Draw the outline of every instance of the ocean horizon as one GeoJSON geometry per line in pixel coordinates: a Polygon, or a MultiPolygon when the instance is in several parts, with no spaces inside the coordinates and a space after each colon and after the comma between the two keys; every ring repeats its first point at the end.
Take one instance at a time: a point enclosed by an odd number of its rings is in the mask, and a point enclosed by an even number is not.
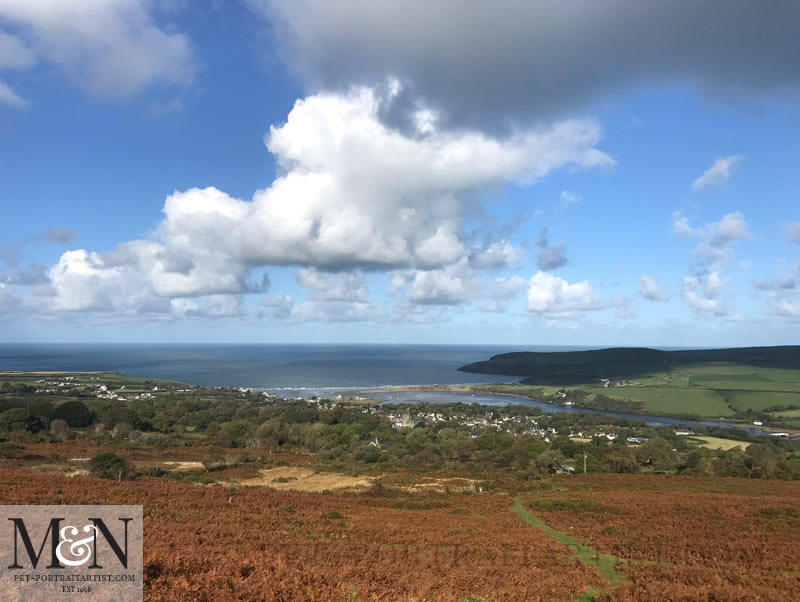
{"type": "Polygon", "coordinates": [[[512,376],[477,374],[458,371],[458,367],[502,353],[517,351],[563,351],[598,348],[573,346],[361,344],[145,344],[48,343],[44,344],[0,344],[0,370],[59,371],[112,371],[130,375],[177,380],[190,385],[236,387],[312,394],[316,391],[324,391],[413,385],[512,382],[519,379],[512,376]]]}

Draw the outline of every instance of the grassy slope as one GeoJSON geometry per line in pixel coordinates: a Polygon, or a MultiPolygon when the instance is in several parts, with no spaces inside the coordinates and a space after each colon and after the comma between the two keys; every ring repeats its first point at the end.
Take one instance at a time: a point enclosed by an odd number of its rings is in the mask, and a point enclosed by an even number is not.
{"type": "Polygon", "coordinates": [[[800,346],[690,351],[666,351],[630,348],[572,352],[538,353],[526,352],[497,355],[489,360],[462,367],[463,371],[526,376],[522,382],[530,387],[553,388],[564,387],[582,390],[590,394],[641,402],[647,412],[674,414],[693,414],[706,417],[730,417],[736,412],[761,411],[771,406],[800,405],[800,346]],[[599,378],[614,379],[614,387],[598,387],[599,378]]]}
{"type": "Polygon", "coordinates": [[[761,391],[724,391],[723,393],[731,405],[740,411],[745,411],[748,409],[752,409],[756,411],[762,411],[766,408],[779,405],[785,406],[794,405],[800,406],[800,392],[789,393],[783,392],[761,391]]]}
{"type": "Polygon", "coordinates": [[[608,388],[590,388],[582,389],[590,393],[601,394],[609,397],[627,400],[641,401],[644,405],[646,410],[662,413],[679,414],[696,414],[706,416],[730,416],[734,414],[733,410],[726,404],[725,399],[715,391],[709,389],[661,387],[656,386],[642,387],[625,387],[608,388]]]}

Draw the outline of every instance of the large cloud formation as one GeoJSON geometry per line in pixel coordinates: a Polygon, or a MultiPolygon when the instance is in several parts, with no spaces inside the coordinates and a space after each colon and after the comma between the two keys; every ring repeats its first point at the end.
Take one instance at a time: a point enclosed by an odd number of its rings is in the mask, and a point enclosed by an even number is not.
{"type": "MultiPolygon", "coordinates": [[[[401,132],[386,125],[380,115],[401,93],[396,81],[377,88],[357,87],[344,94],[317,94],[296,102],[285,124],[272,128],[264,141],[279,166],[279,175],[269,187],[256,192],[251,201],[240,200],[212,187],[172,193],[165,201],[163,218],[151,238],[122,243],[113,251],[101,253],[78,250],[67,252],[50,271],[50,289],[37,291],[57,310],[109,310],[125,313],[202,310],[174,300],[198,296],[231,295],[266,290],[266,283],[253,282],[250,272],[256,266],[291,265],[330,271],[379,270],[409,270],[411,301],[426,304],[450,304],[467,300],[475,289],[477,269],[495,269],[519,255],[506,239],[471,244],[462,224],[462,200],[495,183],[510,180],[530,183],[561,167],[589,168],[612,165],[614,160],[596,148],[602,132],[592,120],[568,120],[548,127],[522,130],[503,138],[472,131],[441,131],[432,119],[421,120],[417,132],[401,132]]],[[[357,290],[356,281],[343,280],[336,286],[325,285],[315,270],[300,271],[299,283],[317,292],[315,302],[324,301],[321,290],[357,290]]]]}
{"type": "Polygon", "coordinates": [[[426,99],[434,109],[444,110],[453,123],[494,127],[538,119],[576,109],[593,97],[647,83],[693,84],[720,97],[781,89],[797,90],[800,80],[796,57],[800,55],[800,4],[793,0],[776,0],[768,3],[721,0],[677,0],[553,1],[543,0],[497,0],[493,2],[398,0],[376,3],[369,0],[249,0],[250,5],[270,19],[281,40],[286,58],[313,89],[341,89],[355,82],[372,83],[390,73],[413,83],[415,96],[426,99]]]}

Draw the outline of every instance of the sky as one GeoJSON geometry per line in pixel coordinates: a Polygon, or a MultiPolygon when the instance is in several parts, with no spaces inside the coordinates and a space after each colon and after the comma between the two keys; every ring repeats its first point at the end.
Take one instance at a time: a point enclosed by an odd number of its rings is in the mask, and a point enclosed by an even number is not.
{"type": "Polygon", "coordinates": [[[800,4],[791,0],[771,2],[596,0],[479,2],[404,0],[0,0],[0,342],[409,343],[624,346],[729,346],[795,344],[800,334],[800,36],[800,4]]]}

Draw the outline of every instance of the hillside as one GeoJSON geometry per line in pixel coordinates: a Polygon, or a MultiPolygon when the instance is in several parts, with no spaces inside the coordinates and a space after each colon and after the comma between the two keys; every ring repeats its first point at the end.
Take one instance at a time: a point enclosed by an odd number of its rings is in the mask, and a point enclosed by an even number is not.
{"type": "Polygon", "coordinates": [[[778,346],[717,349],[666,351],[647,348],[613,348],[584,351],[562,352],[514,352],[493,356],[489,360],[462,366],[459,370],[472,373],[495,374],[524,377],[523,384],[551,385],[564,385],[588,383],[605,378],[631,378],[657,372],[661,372],[684,366],[711,363],[728,363],[758,367],[800,369],[800,346],[778,346]]]}
{"type": "MultiPolygon", "coordinates": [[[[609,474],[548,475],[531,481],[494,467],[456,480],[452,468],[434,471],[417,463],[409,468],[385,469],[374,485],[321,491],[281,490],[282,481],[252,487],[246,477],[257,462],[208,472],[201,467],[202,448],[168,447],[158,451],[115,448],[144,473],[132,480],[99,479],[54,463],[54,458],[90,457],[110,448],[74,441],[52,444],[30,444],[18,458],[0,462],[0,504],[141,504],[145,515],[143,597],[150,602],[334,601],[473,602],[538,600],[542,602],[590,601],[629,602],[671,601],[720,600],[795,600],[800,582],[795,554],[800,542],[800,482],[705,476],[609,474]],[[455,487],[454,483],[480,483],[482,491],[455,487]],[[155,479],[158,469],[176,474],[155,479]]],[[[314,470],[312,456],[248,449],[264,470],[314,470]]]]}

